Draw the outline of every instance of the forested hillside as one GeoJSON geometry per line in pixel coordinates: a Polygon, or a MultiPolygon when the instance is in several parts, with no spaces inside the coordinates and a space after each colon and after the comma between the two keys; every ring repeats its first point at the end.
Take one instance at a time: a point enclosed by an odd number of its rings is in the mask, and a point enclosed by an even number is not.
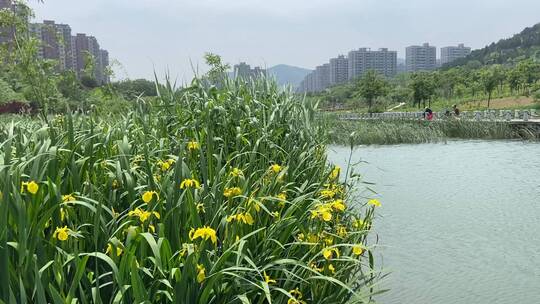
{"type": "Polygon", "coordinates": [[[531,27],[526,28],[521,32],[510,38],[500,40],[489,45],[484,48],[478,50],[474,50],[468,57],[450,63],[447,67],[452,67],[469,65],[504,64],[513,64],[524,59],[531,58],[538,60],[540,60],[540,23],[539,23],[531,27]]]}

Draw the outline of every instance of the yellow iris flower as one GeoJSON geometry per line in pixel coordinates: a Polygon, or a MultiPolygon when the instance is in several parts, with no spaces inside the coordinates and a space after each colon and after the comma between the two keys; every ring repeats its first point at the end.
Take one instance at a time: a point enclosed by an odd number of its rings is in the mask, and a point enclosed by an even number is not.
{"type": "Polygon", "coordinates": [[[238,187],[233,187],[231,188],[225,188],[224,192],[223,193],[225,197],[230,198],[237,196],[241,194],[242,194],[242,190],[238,187]]]}
{"type": "Polygon", "coordinates": [[[36,194],[37,193],[39,189],[39,185],[34,181],[29,181],[31,182],[22,182],[21,187],[21,192],[22,194],[25,190],[32,194],[36,194]]]}
{"type": "Polygon", "coordinates": [[[247,213],[241,213],[229,216],[226,220],[229,222],[236,220],[237,222],[241,222],[245,224],[252,225],[254,224],[254,220],[250,213],[246,212],[247,213]]]}
{"type": "Polygon", "coordinates": [[[330,174],[330,178],[331,180],[335,180],[339,177],[341,170],[342,169],[338,166],[335,166],[331,172],[330,174]]]}
{"type": "Polygon", "coordinates": [[[289,292],[293,298],[289,298],[287,304],[305,304],[306,302],[302,300],[301,300],[303,296],[301,292],[300,292],[298,288],[293,289],[295,290],[290,290],[289,292]]]}
{"type": "Polygon", "coordinates": [[[269,170],[270,170],[275,173],[279,173],[282,169],[282,167],[281,166],[277,164],[274,164],[270,166],[269,170]]]}
{"type": "Polygon", "coordinates": [[[160,215],[158,212],[154,211],[151,212],[142,210],[141,208],[137,208],[133,211],[130,211],[127,216],[138,217],[141,222],[143,223],[147,221],[152,215],[156,217],[158,219],[160,219],[160,215]]]}
{"type": "Polygon", "coordinates": [[[330,204],[333,210],[343,212],[347,207],[343,200],[339,199],[337,199],[333,201],[330,204]]]}
{"type": "Polygon", "coordinates": [[[67,194],[69,195],[63,195],[62,197],[62,201],[65,202],[69,202],[74,201],[77,199],[71,194],[67,194]]]}
{"type": "Polygon", "coordinates": [[[320,190],[320,194],[322,198],[332,199],[336,194],[337,193],[333,190],[330,189],[320,190]]]}
{"type": "Polygon", "coordinates": [[[322,219],[322,220],[327,222],[332,220],[332,218],[331,207],[325,204],[321,205],[319,205],[315,210],[311,210],[311,217],[312,219],[317,218],[322,219]]]}
{"type": "Polygon", "coordinates": [[[208,226],[204,226],[203,228],[198,228],[196,229],[192,228],[189,233],[189,238],[192,240],[199,238],[206,240],[211,240],[216,246],[217,242],[217,238],[216,231],[208,226]]]}
{"type": "Polygon", "coordinates": [[[187,147],[189,151],[191,151],[198,150],[200,147],[199,143],[196,141],[191,141],[187,143],[187,147]]]}
{"type": "Polygon", "coordinates": [[[376,207],[381,207],[381,202],[378,200],[376,199],[372,199],[368,201],[368,204],[373,206],[376,207]]]}
{"type": "Polygon", "coordinates": [[[150,203],[153,198],[154,194],[159,201],[159,196],[157,192],[155,191],[147,191],[143,193],[142,198],[143,202],[148,203],[146,204],[150,203]]]}
{"type": "Polygon", "coordinates": [[[199,264],[197,266],[197,279],[198,283],[202,283],[205,280],[206,276],[205,271],[205,267],[203,265],[199,264]]]}
{"type": "Polygon", "coordinates": [[[182,189],[191,188],[198,189],[201,187],[199,182],[197,180],[193,179],[185,179],[181,182],[180,187],[182,189]]]}
{"type": "Polygon", "coordinates": [[[339,249],[335,248],[327,248],[323,249],[322,253],[325,259],[329,260],[335,258],[339,257],[340,255],[339,249]]]}
{"type": "Polygon", "coordinates": [[[242,170],[238,168],[233,168],[229,174],[230,176],[237,177],[243,177],[244,175],[242,170]]]}
{"type": "Polygon", "coordinates": [[[62,227],[57,227],[54,233],[53,232],[53,237],[61,241],[65,241],[68,240],[69,236],[70,229],[66,228],[68,227],[66,226],[62,227]]]}
{"type": "Polygon", "coordinates": [[[263,273],[264,279],[267,284],[275,284],[276,282],[276,280],[272,279],[271,278],[271,277],[267,275],[265,271],[263,271],[263,273]]]}
{"type": "Polygon", "coordinates": [[[331,264],[328,265],[328,269],[333,275],[335,272],[335,267],[331,264]]]}
{"type": "Polygon", "coordinates": [[[123,253],[123,249],[119,247],[114,248],[110,242],[107,246],[106,253],[106,254],[110,254],[109,255],[113,253],[114,250],[116,254],[118,256],[119,256],[123,253]]]}

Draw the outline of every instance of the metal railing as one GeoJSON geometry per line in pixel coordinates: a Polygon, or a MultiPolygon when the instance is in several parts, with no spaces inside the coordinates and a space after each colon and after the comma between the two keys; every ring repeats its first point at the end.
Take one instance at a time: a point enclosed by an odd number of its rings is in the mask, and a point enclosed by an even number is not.
{"type": "MultiPolygon", "coordinates": [[[[465,111],[460,113],[459,118],[460,119],[476,121],[527,121],[540,119],[539,114],[533,109],[531,110],[496,110],[474,111],[465,111]]],[[[403,120],[407,119],[414,120],[424,119],[424,112],[386,112],[382,113],[343,113],[337,114],[337,117],[342,120],[403,120]]],[[[449,115],[445,112],[433,112],[433,120],[441,120],[456,117],[453,113],[449,115]]]]}

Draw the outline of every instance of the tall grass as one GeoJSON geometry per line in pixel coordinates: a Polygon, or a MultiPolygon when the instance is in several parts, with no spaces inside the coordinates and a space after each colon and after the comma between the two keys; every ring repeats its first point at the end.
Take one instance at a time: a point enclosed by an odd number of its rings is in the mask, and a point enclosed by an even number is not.
{"type": "Polygon", "coordinates": [[[14,120],[0,126],[0,300],[6,303],[348,303],[367,303],[376,289],[377,277],[372,254],[373,245],[366,240],[378,200],[350,202],[349,189],[338,169],[327,164],[321,128],[316,124],[314,106],[278,89],[273,81],[257,80],[247,84],[228,80],[220,88],[208,87],[195,80],[189,88],[177,90],[167,83],[155,102],[138,101],[133,110],[122,116],[89,115],[56,117],[47,124],[38,120],[14,120]]]}
{"type": "Polygon", "coordinates": [[[328,130],[330,141],[337,144],[348,144],[352,141],[357,145],[385,144],[420,143],[426,143],[443,141],[449,139],[524,139],[531,140],[538,139],[538,133],[526,128],[512,126],[505,122],[484,122],[460,120],[422,121],[400,120],[376,120],[354,121],[341,121],[336,118],[330,117],[322,118],[324,124],[328,130]]]}

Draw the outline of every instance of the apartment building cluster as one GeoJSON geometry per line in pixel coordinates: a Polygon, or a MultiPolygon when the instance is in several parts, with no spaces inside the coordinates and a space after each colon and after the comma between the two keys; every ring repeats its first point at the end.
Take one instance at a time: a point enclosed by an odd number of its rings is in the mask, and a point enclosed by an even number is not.
{"type": "Polygon", "coordinates": [[[464,44],[460,44],[457,46],[450,46],[441,48],[441,64],[444,65],[452,62],[458,59],[463,58],[467,56],[471,53],[471,48],[469,47],[465,47],[464,44]]]}
{"type": "Polygon", "coordinates": [[[244,62],[240,62],[239,64],[234,65],[234,77],[237,78],[242,78],[246,79],[259,77],[262,76],[266,76],[266,69],[259,67],[258,66],[253,68],[248,64],[244,62]]]}
{"type": "Polygon", "coordinates": [[[348,56],[340,55],[335,58],[330,59],[328,63],[316,67],[314,71],[307,75],[301,83],[298,89],[299,92],[320,92],[331,86],[345,83],[361,76],[369,70],[373,70],[387,77],[392,77],[396,75],[399,69],[405,72],[428,71],[434,70],[442,65],[449,63],[457,59],[465,57],[470,54],[472,48],[466,47],[462,44],[441,48],[440,59],[437,59],[437,48],[426,43],[423,44],[410,46],[406,48],[405,66],[401,69],[397,65],[397,51],[390,51],[386,48],[382,48],[377,50],[372,50],[368,48],[361,48],[357,50],[349,51],[348,56]]]}
{"type": "Polygon", "coordinates": [[[315,71],[307,75],[298,88],[299,92],[320,92],[331,86],[345,83],[353,79],[361,76],[369,70],[374,70],[383,75],[390,77],[394,76],[397,72],[397,51],[390,51],[386,48],[382,48],[377,50],[372,50],[368,48],[359,48],[361,49],[349,51],[348,56],[341,55],[330,59],[328,63],[316,67],[315,71]]]}
{"type": "Polygon", "coordinates": [[[437,48],[428,44],[430,43],[425,43],[419,47],[418,45],[406,47],[406,71],[411,72],[426,70],[427,71],[433,70],[441,66],[452,62],[460,58],[468,56],[471,52],[471,47],[465,47],[463,43],[456,46],[449,46],[441,48],[440,53],[440,60],[437,59],[437,48]]]}
{"type": "MultiPolygon", "coordinates": [[[[109,64],[109,56],[108,51],[101,49],[97,39],[93,36],[82,33],[73,34],[70,26],[66,24],[59,24],[51,20],[45,20],[41,23],[29,23],[29,34],[36,38],[41,42],[38,49],[38,56],[43,59],[55,60],[57,63],[57,71],[60,72],[69,70],[74,71],[78,78],[83,77],[87,71],[93,73],[92,77],[96,80],[98,84],[104,84],[110,82],[110,77],[106,71],[109,64]]],[[[12,39],[13,35],[12,29],[0,29],[0,43],[10,43],[12,39]]],[[[10,0],[0,0],[0,9],[4,9],[17,10],[15,4],[10,0]]]]}

